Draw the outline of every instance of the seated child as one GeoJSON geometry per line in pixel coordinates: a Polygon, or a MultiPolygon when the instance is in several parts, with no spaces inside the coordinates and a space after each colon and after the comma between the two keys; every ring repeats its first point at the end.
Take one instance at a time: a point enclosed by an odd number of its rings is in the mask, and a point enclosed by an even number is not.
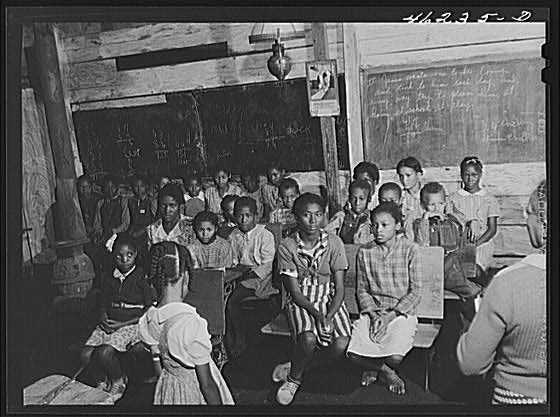
{"type": "MultiPolygon", "coordinates": [[[[89,242],[83,245],[84,253],[92,259],[93,267],[97,270],[100,266],[98,255],[99,249],[95,243],[94,228],[94,223],[96,207],[98,202],[103,199],[103,195],[93,191],[93,181],[89,176],[84,174],[77,179],[77,184],[78,198],[87,237],[91,240],[89,242]]],[[[97,278],[95,284],[97,287],[97,278]]]]}
{"type": "MultiPolygon", "coordinates": [[[[363,161],[358,164],[354,169],[353,174],[353,180],[364,180],[368,182],[370,186],[370,198],[368,202],[367,209],[372,210],[375,206],[373,199],[375,192],[377,186],[379,181],[379,170],[376,164],[369,162],[363,161]]],[[[346,206],[348,209],[349,203],[346,206]]]]}
{"type": "Polygon", "coordinates": [[[197,239],[192,243],[187,246],[192,260],[194,268],[222,268],[231,267],[233,263],[232,252],[231,246],[227,240],[217,235],[218,225],[218,219],[216,214],[204,211],[197,214],[194,219],[193,224],[194,232],[197,239]]]}
{"type": "Polygon", "coordinates": [[[495,247],[494,238],[497,232],[497,221],[500,214],[499,204],[496,198],[489,193],[486,189],[481,187],[480,182],[482,177],[483,165],[478,157],[467,157],[460,163],[461,176],[463,183],[463,187],[451,195],[450,199],[454,204],[458,211],[462,213],[466,222],[466,231],[467,237],[471,243],[475,243],[477,247],[476,255],[477,271],[477,276],[484,285],[487,270],[493,258],[495,247]]]}
{"type": "Polygon", "coordinates": [[[265,228],[264,224],[255,224],[256,203],[251,197],[240,197],[235,203],[234,210],[237,226],[230,235],[228,240],[232,247],[234,265],[245,271],[242,277],[238,280],[238,284],[228,299],[226,306],[226,344],[229,348],[231,357],[237,357],[241,355],[247,346],[242,317],[243,312],[241,304],[244,299],[250,296],[256,296],[261,299],[265,299],[279,291],[272,286],[272,266],[275,254],[275,243],[273,234],[265,228]]]}
{"type": "Polygon", "coordinates": [[[155,405],[207,405],[234,404],[233,398],[225,381],[211,358],[211,349],[210,336],[207,329],[207,321],[198,314],[195,308],[182,301],[187,293],[190,267],[188,251],[183,247],[172,242],[163,242],[153,246],[151,250],[151,272],[150,277],[156,289],[158,302],[156,307],[151,307],[141,318],[139,324],[139,337],[150,349],[159,378],[155,388],[153,401],[155,405]]]}
{"type": "Polygon", "coordinates": [[[295,179],[287,178],[282,180],[279,186],[279,195],[282,202],[282,205],[278,207],[270,213],[270,223],[282,223],[282,228],[283,236],[286,236],[294,230],[296,226],[296,221],[292,211],[295,200],[300,196],[299,185],[295,179]]]}
{"type": "Polygon", "coordinates": [[[401,187],[397,184],[393,182],[387,182],[380,187],[378,191],[378,199],[380,204],[386,202],[392,202],[396,204],[400,207],[402,198],[402,191],[401,187]]]}
{"type": "Polygon", "coordinates": [[[240,198],[236,195],[227,195],[222,199],[221,206],[222,212],[222,216],[224,220],[219,227],[218,232],[218,236],[227,239],[231,233],[237,226],[237,225],[234,213],[234,206],[235,202],[240,198]]]}
{"type": "Polygon", "coordinates": [[[234,184],[230,183],[231,175],[228,170],[220,168],[215,171],[214,180],[215,186],[205,190],[206,210],[214,213],[218,215],[220,224],[223,220],[221,210],[221,200],[227,195],[236,195],[241,196],[242,193],[240,187],[234,184]]]}
{"type": "Polygon", "coordinates": [[[368,182],[364,180],[354,180],[349,187],[349,200],[350,208],[336,213],[325,228],[326,231],[332,231],[340,237],[345,244],[363,244],[373,240],[372,224],[370,218],[370,212],[367,206],[370,199],[371,188],[368,182]]]}
{"type": "Polygon", "coordinates": [[[187,218],[188,220],[192,222],[195,216],[199,213],[205,210],[205,196],[202,190],[202,182],[200,177],[196,175],[190,174],[184,180],[184,185],[187,192],[184,196],[185,202],[183,206],[183,213],[187,218]]]}
{"type": "MultiPolygon", "coordinates": [[[[453,292],[465,299],[475,296],[480,290],[479,286],[467,279],[465,272],[469,255],[467,243],[462,234],[463,228],[460,220],[452,213],[446,213],[446,198],[445,191],[442,185],[436,182],[430,182],[420,189],[421,202],[424,212],[421,218],[414,220],[413,227],[414,241],[422,246],[438,246],[443,247],[445,252],[444,265],[444,288],[453,292]]],[[[469,258],[474,268],[475,256],[469,258]]],[[[475,251],[470,251],[473,255],[475,251]]]]}
{"type": "Polygon", "coordinates": [[[253,198],[257,204],[257,208],[256,221],[258,223],[262,221],[264,210],[264,198],[261,186],[260,185],[257,176],[251,172],[246,171],[241,175],[241,179],[243,184],[242,192],[242,196],[247,196],[253,198]]]}
{"type": "Polygon", "coordinates": [[[159,191],[163,189],[167,185],[172,183],[171,176],[165,173],[166,174],[161,174],[157,177],[157,181],[153,184],[152,191],[153,196],[152,197],[152,208],[151,206],[152,213],[155,219],[159,218],[160,215],[158,205],[159,200],[158,199],[158,195],[159,191]]]}
{"type": "Polygon", "coordinates": [[[270,218],[270,213],[282,204],[278,192],[278,188],[283,179],[284,179],[285,171],[278,166],[274,165],[270,165],[267,171],[268,182],[261,187],[263,196],[264,208],[263,222],[268,222],[270,218]]]}
{"type": "Polygon", "coordinates": [[[147,195],[147,182],[144,177],[138,175],[132,178],[131,183],[131,187],[135,197],[128,199],[128,209],[130,213],[130,224],[128,228],[128,233],[135,239],[138,251],[140,261],[148,259],[148,247],[146,231],[146,227],[156,220],[151,211],[152,201],[147,195]]]}
{"type": "Polygon", "coordinates": [[[98,388],[103,389],[112,395],[114,401],[121,398],[127,386],[128,378],[122,371],[118,353],[126,352],[141,340],[138,335],[138,321],[144,312],[155,300],[155,293],[146,278],[143,269],[136,264],[137,250],[134,239],[126,233],[120,233],[108,240],[108,248],[111,252],[115,268],[110,274],[104,275],[102,285],[102,300],[101,315],[99,323],[87,341],[81,353],[82,362],[86,364],[92,359],[100,366],[103,372],[103,378],[99,378],[98,388]]]}
{"type": "Polygon", "coordinates": [[[294,210],[297,221],[297,230],[281,242],[278,251],[278,264],[289,299],[287,306],[287,312],[291,331],[296,343],[290,362],[276,366],[272,376],[275,382],[283,382],[275,397],[280,404],[287,405],[291,403],[301,383],[303,375],[314,354],[315,350],[319,348],[318,360],[313,365],[326,365],[343,356],[349,341],[351,330],[351,324],[348,311],[344,302],[344,278],[348,265],[344,246],[340,238],[321,229],[325,208],[325,201],[320,196],[305,192],[295,201],[294,210]]]}
{"type": "Polygon", "coordinates": [[[418,259],[418,245],[396,234],[402,226],[402,214],[400,209],[395,203],[382,203],[372,211],[372,219],[375,241],[362,246],[358,251],[356,268],[357,280],[357,294],[360,310],[360,317],[354,325],[350,342],[347,351],[348,357],[357,364],[369,370],[363,373],[362,385],[367,385],[378,378],[387,386],[390,391],[401,395],[405,393],[405,382],[398,376],[396,369],[404,357],[412,348],[417,325],[415,310],[420,300],[422,284],[418,259]]]}

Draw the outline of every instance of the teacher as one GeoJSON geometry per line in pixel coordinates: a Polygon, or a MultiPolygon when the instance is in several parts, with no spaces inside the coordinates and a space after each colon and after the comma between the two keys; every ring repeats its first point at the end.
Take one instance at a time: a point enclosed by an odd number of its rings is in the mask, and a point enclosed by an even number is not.
{"type": "Polygon", "coordinates": [[[546,290],[546,241],[547,219],[547,195],[546,182],[543,180],[531,195],[527,209],[527,227],[531,244],[536,248],[540,249],[540,253],[530,255],[519,262],[499,272],[485,290],[480,306],[469,329],[459,340],[457,347],[457,356],[459,367],[465,375],[478,375],[486,373],[494,366],[495,387],[492,400],[492,405],[506,405],[545,404],[547,400],[547,335],[546,290]]]}

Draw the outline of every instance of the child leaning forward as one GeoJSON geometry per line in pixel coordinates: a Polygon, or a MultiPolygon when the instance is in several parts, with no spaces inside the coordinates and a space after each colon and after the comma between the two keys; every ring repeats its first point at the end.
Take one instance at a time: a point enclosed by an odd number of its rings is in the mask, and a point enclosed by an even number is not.
{"type": "Polygon", "coordinates": [[[367,385],[378,378],[387,386],[390,391],[399,394],[405,394],[405,382],[398,376],[396,369],[404,357],[412,347],[417,325],[415,309],[420,300],[421,286],[420,270],[417,253],[418,245],[397,234],[402,226],[402,216],[400,208],[395,203],[382,203],[372,211],[372,219],[375,241],[360,247],[357,257],[357,295],[360,308],[360,317],[354,325],[352,335],[347,352],[348,357],[357,364],[367,369],[362,378],[362,385],[367,385]]]}
{"type": "Polygon", "coordinates": [[[344,302],[344,277],[348,264],[343,243],[337,236],[321,229],[325,208],[325,202],[320,196],[305,192],[294,202],[294,211],[298,226],[294,233],[283,240],[278,249],[278,266],[289,295],[287,310],[290,329],[296,343],[291,362],[278,365],[273,372],[274,382],[285,381],[276,394],[277,401],[284,406],[290,404],[301,383],[304,372],[310,362],[317,347],[321,348],[324,363],[343,356],[348,344],[351,328],[349,314],[344,302]]]}

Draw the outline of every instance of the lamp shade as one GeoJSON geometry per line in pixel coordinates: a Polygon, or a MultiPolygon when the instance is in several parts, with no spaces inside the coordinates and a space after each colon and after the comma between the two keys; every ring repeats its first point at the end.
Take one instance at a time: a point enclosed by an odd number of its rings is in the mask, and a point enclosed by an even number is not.
{"type": "Polygon", "coordinates": [[[289,23],[267,22],[260,22],[254,24],[249,37],[249,44],[272,41],[277,38],[278,30],[280,33],[281,40],[288,40],[304,38],[306,34],[305,25],[302,23],[289,23]]]}

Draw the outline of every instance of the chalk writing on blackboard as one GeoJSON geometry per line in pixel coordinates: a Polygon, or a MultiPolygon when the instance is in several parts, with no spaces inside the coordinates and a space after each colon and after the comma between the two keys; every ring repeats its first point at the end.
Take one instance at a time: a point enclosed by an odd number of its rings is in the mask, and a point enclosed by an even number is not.
{"type": "Polygon", "coordinates": [[[546,128],[544,86],[540,80],[541,59],[532,59],[462,65],[384,73],[371,73],[365,75],[364,108],[363,113],[367,146],[374,154],[370,156],[384,169],[392,168],[401,156],[414,155],[426,166],[454,165],[467,154],[479,154],[488,163],[543,161],[546,128]],[[446,152],[435,153],[432,149],[439,149],[446,152]]]}

